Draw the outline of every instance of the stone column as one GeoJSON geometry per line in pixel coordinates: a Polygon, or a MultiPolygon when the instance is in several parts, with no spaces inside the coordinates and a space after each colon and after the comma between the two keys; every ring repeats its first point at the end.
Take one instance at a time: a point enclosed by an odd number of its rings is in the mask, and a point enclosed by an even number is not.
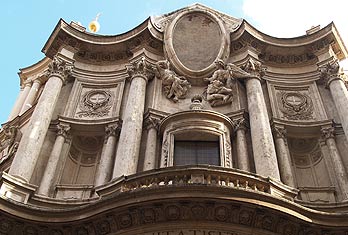
{"type": "Polygon", "coordinates": [[[263,93],[261,83],[262,68],[260,63],[253,60],[249,59],[244,68],[251,76],[246,79],[246,86],[248,107],[250,124],[252,143],[256,173],[268,177],[272,177],[273,179],[280,180],[280,177],[275,149],[268,115],[263,93]]]}
{"type": "Polygon", "coordinates": [[[286,129],[283,127],[275,127],[273,128],[274,132],[275,142],[279,168],[280,172],[281,179],[283,183],[289,186],[294,187],[296,186],[293,173],[292,168],[291,158],[287,143],[286,134],[286,129]]]}
{"type": "Polygon", "coordinates": [[[127,71],[130,76],[130,87],[126,105],[125,108],[123,118],[123,122],[118,145],[113,173],[113,179],[123,175],[128,175],[136,173],[137,169],[141,138],[143,121],[146,87],[147,81],[153,77],[152,67],[143,57],[139,60],[134,62],[129,66],[127,66],[127,71]]]}
{"type": "Polygon", "coordinates": [[[28,182],[29,182],[34,171],[49,125],[62,87],[65,80],[72,69],[72,65],[68,64],[56,55],[49,66],[48,75],[48,80],[41,95],[24,134],[10,168],[9,173],[11,175],[16,176],[28,182]]]}
{"type": "Polygon", "coordinates": [[[115,158],[116,143],[120,130],[120,124],[118,123],[109,125],[105,127],[105,134],[104,145],[102,151],[101,157],[99,163],[96,173],[95,186],[99,186],[105,184],[111,180],[112,173],[112,169],[115,158]]]}
{"type": "Polygon", "coordinates": [[[237,154],[237,160],[238,168],[242,170],[244,170],[250,172],[251,169],[250,164],[250,160],[248,155],[248,151],[246,137],[246,122],[244,118],[242,118],[236,122],[235,129],[236,136],[237,154]]]}
{"type": "Polygon", "coordinates": [[[55,183],[55,178],[57,174],[57,170],[58,166],[61,161],[61,154],[63,147],[68,135],[70,130],[70,126],[66,124],[59,124],[57,127],[57,136],[52,150],[50,155],[43,175],[37,194],[40,194],[45,196],[49,196],[55,183]]]}
{"type": "Polygon", "coordinates": [[[322,128],[322,136],[325,141],[330,153],[331,161],[333,165],[335,174],[336,174],[336,178],[342,193],[343,199],[348,199],[348,178],[347,173],[340,155],[336,145],[336,142],[334,136],[334,130],[333,126],[328,128],[322,128]]]}
{"type": "Polygon", "coordinates": [[[41,82],[39,79],[35,79],[37,80],[34,80],[28,95],[26,98],[24,103],[20,112],[20,115],[24,113],[27,110],[32,107],[33,104],[38,94],[38,92],[40,88],[42,83],[41,82]]]}
{"type": "Polygon", "coordinates": [[[145,121],[145,125],[144,125],[147,130],[147,135],[146,146],[143,170],[144,171],[155,169],[156,165],[156,159],[157,139],[157,133],[159,124],[159,120],[152,117],[148,117],[145,121]]]}
{"type": "Polygon", "coordinates": [[[13,119],[14,118],[19,115],[20,112],[27,97],[31,89],[31,85],[32,85],[31,81],[27,81],[24,83],[24,87],[22,91],[21,91],[19,96],[14,106],[10,115],[9,116],[9,120],[13,119]]]}
{"type": "Polygon", "coordinates": [[[342,127],[344,131],[347,141],[348,139],[348,92],[343,80],[344,74],[337,60],[335,60],[330,62],[319,68],[321,74],[321,78],[325,81],[326,85],[330,90],[331,94],[341,121],[342,127]]]}

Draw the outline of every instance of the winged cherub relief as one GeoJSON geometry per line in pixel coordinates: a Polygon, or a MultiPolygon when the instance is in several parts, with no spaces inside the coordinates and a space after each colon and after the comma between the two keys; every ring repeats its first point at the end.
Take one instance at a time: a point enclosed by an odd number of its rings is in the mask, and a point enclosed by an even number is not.
{"type": "Polygon", "coordinates": [[[170,65],[168,60],[161,60],[163,61],[158,61],[156,64],[156,68],[155,73],[156,77],[162,80],[163,91],[166,96],[168,99],[172,99],[174,102],[178,102],[179,99],[181,99],[185,98],[188,91],[191,87],[190,83],[187,80],[184,76],[178,76],[175,72],[170,69],[170,65]]]}

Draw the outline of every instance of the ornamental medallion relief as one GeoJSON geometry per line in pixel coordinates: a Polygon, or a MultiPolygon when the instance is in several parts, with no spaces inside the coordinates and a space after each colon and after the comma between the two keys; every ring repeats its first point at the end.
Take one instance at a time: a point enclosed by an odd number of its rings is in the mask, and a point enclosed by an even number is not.
{"type": "Polygon", "coordinates": [[[113,105],[112,104],[114,100],[114,95],[112,91],[110,90],[100,90],[94,89],[96,90],[90,90],[84,93],[81,97],[78,105],[78,109],[75,115],[76,117],[81,118],[95,118],[108,117],[110,113],[110,111],[113,105]]]}
{"type": "Polygon", "coordinates": [[[303,120],[314,119],[313,116],[313,104],[311,99],[308,95],[295,91],[290,91],[288,92],[282,91],[278,94],[278,98],[279,106],[280,110],[286,119],[293,120],[303,120]]]}
{"type": "Polygon", "coordinates": [[[211,13],[195,9],[197,10],[186,11],[180,14],[166,27],[165,34],[165,48],[168,58],[178,72],[191,78],[200,78],[208,76],[215,68],[214,63],[217,59],[226,59],[229,54],[229,37],[220,18],[211,13]]]}

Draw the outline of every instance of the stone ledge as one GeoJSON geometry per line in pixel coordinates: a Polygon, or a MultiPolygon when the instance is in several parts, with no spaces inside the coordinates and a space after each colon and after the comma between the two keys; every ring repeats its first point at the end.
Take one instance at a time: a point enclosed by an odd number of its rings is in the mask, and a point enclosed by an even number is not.
{"type": "Polygon", "coordinates": [[[15,201],[27,204],[29,199],[34,193],[37,188],[37,186],[28,183],[23,180],[16,177],[8,174],[4,171],[1,176],[0,182],[1,186],[0,191],[0,196],[5,198],[9,198],[15,201]]]}

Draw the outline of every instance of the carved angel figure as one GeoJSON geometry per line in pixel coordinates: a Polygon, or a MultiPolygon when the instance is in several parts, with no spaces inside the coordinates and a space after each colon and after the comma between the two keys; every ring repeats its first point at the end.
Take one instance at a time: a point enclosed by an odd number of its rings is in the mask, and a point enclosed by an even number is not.
{"type": "Polygon", "coordinates": [[[228,70],[226,65],[225,64],[222,60],[216,60],[215,63],[218,69],[214,72],[212,76],[208,78],[204,78],[203,80],[209,82],[208,86],[206,90],[206,97],[212,106],[216,106],[225,104],[231,102],[232,102],[233,96],[233,85],[235,81],[235,79],[232,75],[230,70],[228,70]]]}
{"type": "Polygon", "coordinates": [[[156,64],[156,69],[155,73],[156,77],[157,77],[162,80],[163,89],[164,93],[168,99],[172,99],[174,102],[178,102],[178,99],[182,99],[185,98],[188,91],[191,87],[190,83],[186,80],[186,78],[182,76],[178,76],[174,71],[170,70],[170,65],[168,60],[161,60],[163,61],[158,61],[156,64]]]}

